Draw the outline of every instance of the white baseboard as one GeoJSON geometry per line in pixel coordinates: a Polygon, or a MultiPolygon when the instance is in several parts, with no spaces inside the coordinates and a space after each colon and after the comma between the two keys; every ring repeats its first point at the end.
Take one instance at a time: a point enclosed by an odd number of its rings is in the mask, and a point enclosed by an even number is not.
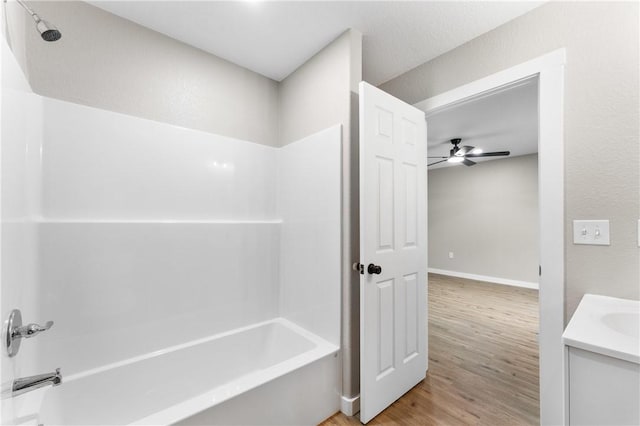
{"type": "Polygon", "coordinates": [[[341,396],[341,412],[348,416],[352,416],[356,414],[360,411],[360,396],[358,395],[352,398],[348,398],[344,396],[341,396]]]}
{"type": "Polygon", "coordinates": [[[539,287],[538,282],[530,282],[494,277],[473,274],[432,268],[428,268],[428,272],[443,275],[464,278],[473,280],[505,285],[534,289],[538,289],[539,287]]]}

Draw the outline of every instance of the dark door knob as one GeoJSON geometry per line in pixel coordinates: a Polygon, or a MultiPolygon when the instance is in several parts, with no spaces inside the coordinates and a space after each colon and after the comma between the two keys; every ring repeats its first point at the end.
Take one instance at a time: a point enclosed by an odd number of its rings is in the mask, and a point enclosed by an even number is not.
{"type": "Polygon", "coordinates": [[[369,264],[367,270],[369,274],[381,274],[382,270],[382,269],[380,266],[372,264],[369,264]]]}

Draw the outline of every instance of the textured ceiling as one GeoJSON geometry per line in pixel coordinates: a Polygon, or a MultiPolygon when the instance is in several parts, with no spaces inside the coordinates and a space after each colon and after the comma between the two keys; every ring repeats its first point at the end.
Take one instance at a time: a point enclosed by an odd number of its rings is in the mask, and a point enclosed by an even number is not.
{"type": "MultiPolygon", "coordinates": [[[[532,79],[518,85],[499,92],[441,110],[427,117],[428,131],[428,156],[448,156],[451,148],[450,138],[463,138],[460,146],[469,145],[482,148],[484,152],[511,150],[511,157],[536,153],[538,148],[538,88],[537,79],[532,79]]],[[[429,167],[430,170],[447,166],[467,167],[446,162],[429,167]]],[[[472,159],[477,162],[490,161],[508,157],[489,158],[472,159]]],[[[428,164],[439,160],[429,159],[428,164]]]]}
{"type": "Polygon", "coordinates": [[[216,55],[273,79],[280,81],[348,28],[355,28],[364,34],[363,55],[364,79],[373,84],[378,85],[474,38],[542,4],[534,1],[488,2],[479,1],[463,2],[346,1],[328,2],[302,1],[296,2],[251,1],[89,1],[93,5],[216,55]]]}

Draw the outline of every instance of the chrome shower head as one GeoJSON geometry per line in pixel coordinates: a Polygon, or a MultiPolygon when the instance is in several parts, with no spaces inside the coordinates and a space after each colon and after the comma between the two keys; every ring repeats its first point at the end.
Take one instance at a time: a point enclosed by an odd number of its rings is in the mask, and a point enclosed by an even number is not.
{"type": "Polygon", "coordinates": [[[44,41],[51,42],[59,40],[62,36],[61,32],[52,24],[46,20],[42,20],[28,5],[21,0],[16,0],[16,2],[22,6],[31,16],[34,20],[36,24],[36,28],[44,41]]]}
{"type": "Polygon", "coordinates": [[[50,42],[59,40],[62,36],[61,32],[52,24],[49,22],[44,20],[40,20],[36,22],[36,27],[40,34],[43,40],[50,42]]]}

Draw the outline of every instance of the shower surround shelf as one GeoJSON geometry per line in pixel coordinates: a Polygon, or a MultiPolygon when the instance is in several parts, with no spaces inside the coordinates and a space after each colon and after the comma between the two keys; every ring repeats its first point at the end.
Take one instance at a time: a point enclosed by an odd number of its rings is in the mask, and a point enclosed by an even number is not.
{"type": "Polygon", "coordinates": [[[38,219],[33,222],[44,224],[188,224],[200,224],[204,225],[213,224],[279,224],[283,223],[282,219],[255,219],[241,220],[219,219],[131,219],[38,219]]]}

